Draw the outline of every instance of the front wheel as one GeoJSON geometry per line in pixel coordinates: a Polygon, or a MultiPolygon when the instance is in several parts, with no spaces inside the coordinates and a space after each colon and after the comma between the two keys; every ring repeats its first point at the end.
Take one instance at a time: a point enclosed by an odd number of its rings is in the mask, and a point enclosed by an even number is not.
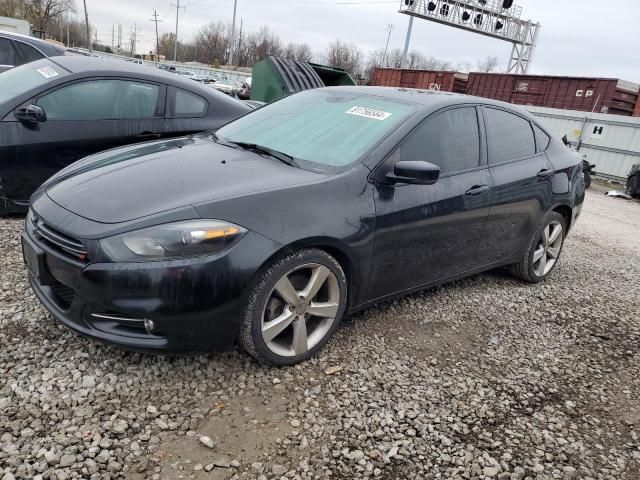
{"type": "Polygon", "coordinates": [[[347,301],[347,280],[341,266],[331,255],[320,249],[310,248],[294,252],[277,261],[258,278],[250,294],[242,316],[239,333],[239,342],[245,350],[262,363],[281,366],[296,364],[311,357],[327,343],[345,313],[347,301]]]}
{"type": "Polygon", "coordinates": [[[555,267],[559,259],[561,253],[566,232],[566,224],[563,216],[553,210],[545,215],[539,227],[533,235],[529,243],[526,251],[522,259],[517,263],[510,266],[511,273],[525,281],[532,283],[538,283],[545,280],[555,267]]]}

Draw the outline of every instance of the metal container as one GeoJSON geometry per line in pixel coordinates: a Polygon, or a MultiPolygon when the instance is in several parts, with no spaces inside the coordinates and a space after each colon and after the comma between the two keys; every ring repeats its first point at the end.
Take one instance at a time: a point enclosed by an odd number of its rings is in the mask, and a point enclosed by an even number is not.
{"type": "Polygon", "coordinates": [[[575,77],[566,77],[481,73],[470,73],[467,85],[467,94],[523,105],[583,111],[591,111],[631,116],[638,99],[639,85],[616,79],[575,77]]]}
{"type": "Polygon", "coordinates": [[[461,73],[448,71],[412,70],[392,68],[375,68],[372,77],[371,86],[386,86],[423,89],[460,93],[465,93],[466,89],[467,75],[461,73]]]}
{"type": "Polygon", "coordinates": [[[253,65],[252,78],[251,99],[263,102],[270,102],[291,94],[310,89],[338,85],[356,85],[346,71],[338,68],[299,61],[273,56],[269,56],[253,65]]]}

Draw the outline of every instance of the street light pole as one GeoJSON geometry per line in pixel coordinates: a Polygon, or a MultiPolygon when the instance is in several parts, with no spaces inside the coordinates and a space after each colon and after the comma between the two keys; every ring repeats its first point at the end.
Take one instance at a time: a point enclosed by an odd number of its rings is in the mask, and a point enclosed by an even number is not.
{"type": "Polygon", "coordinates": [[[394,24],[388,24],[387,27],[388,31],[388,35],[386,44],[382,61],[382,65],[380,66],[384,67],[385,65],[386,58],[390,39],[391,32],[392,32],[394,28],[394,24]]]}
{"type": "Polygon", "coordinates": [[[234,7],[231,37],[230,53],[229,64],[233,65],[235,54],[235,30],[236,20],[237,4],[237,0],[234,0],[234,7]]]}
{"type": "Polygon", "coordinates": [[[84,10],[85,15],[86,33],[88,45],[88,49],[91,54],[92,52],[92,46],[88,16],[87,8],[86,4],[86,0],[83,0],[84,10]]]}
{"type": "Polygon", "coordinates": [[[410,41],[411,37],[414,18],[413,16],[410,16],[410,18],[406,36],[404,48],[401,63],[401,68],[404,69],[407,67],[407,58],[410,41]]]}

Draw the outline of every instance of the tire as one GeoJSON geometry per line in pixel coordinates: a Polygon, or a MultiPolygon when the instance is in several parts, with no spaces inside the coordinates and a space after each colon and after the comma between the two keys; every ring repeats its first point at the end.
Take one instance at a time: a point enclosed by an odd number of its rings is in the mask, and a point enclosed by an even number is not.
{"type": "Polygon", "coordinates": [[[510,272],[517,277],[529,283],[538,283],[544,281],[556,267],[561,254],[567,229],[565,220],[563,216],[557,212],[551,211],[544,216],[539,226],[531,237],[526,250],[522,258],[518,263],[514,264],[509,267],[510,272]],[[556,237],[545,246],[545,242],[543,236],[545,232],[549,235],[553,235],[558,225],[561,228],[556,237]],[[541,257],[544,256],[544,265],[541,257]]]}
{"type": "Polygon", "coordinates": [[[640,197],[640,193],[639,191],[640,189],[638,185],[638,175],[633,175],[628,178],[626,186],[626,193],[631,196],[635,198],[636,198],[640,197]]]}
{"type": "Polygon", "coordinates": [[[241,319],[238,337],[239,344],[251,355],[263,364],[282,366],[292,365],[309,359],[328,342],[345,314],[348,294],[347,279],[338,261],[322,249],[309,248],[296,251],[276,261],[258,277],[250,291],[241,319]]]}
{"type": "Polygon", "coordinates": [[[584,179],[585,189],[589,189],[592,181],[591,176],[589,173],[584,173],[584,179]]]}

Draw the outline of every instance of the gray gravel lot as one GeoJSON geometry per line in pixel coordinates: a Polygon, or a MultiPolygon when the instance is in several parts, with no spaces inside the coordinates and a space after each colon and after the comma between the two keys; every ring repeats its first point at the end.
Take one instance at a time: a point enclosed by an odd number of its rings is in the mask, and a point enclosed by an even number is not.
{"type": "Polygon", "coordinates": [[[0,478],[90,479],[356,478],[573,479],[640,479],[640,204],[589,193],[583,216],[569,238],[556,273],[544,285],[524,285],[501,270],[487,273],[372,308],[347,320],[322,355],[302,365],[286,369],[261,367],[241,352],[186,358],[169,358],[128,353],[81,338],[54,323],[29,290],[20,254],[21,219],[0,221],[0,478]]]}

